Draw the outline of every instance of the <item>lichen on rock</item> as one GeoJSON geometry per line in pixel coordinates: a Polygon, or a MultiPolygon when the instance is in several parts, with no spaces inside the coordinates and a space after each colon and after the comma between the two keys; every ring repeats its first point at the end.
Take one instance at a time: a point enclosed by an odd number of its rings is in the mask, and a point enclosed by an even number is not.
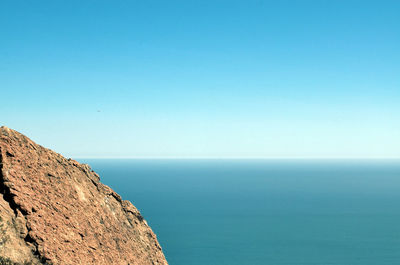
{"type": "Polygon", "coordinates": [[[124,265],[168,264],[155,235],[145,221],[138,210],[129,202],[124,200],[109,187],[101,183],[97,174],[91,170],[89,166],[64,157],[35,143],[25,136],[6,127],[0,127],[0,257],[16,264],[119,264],[124,265]]]}

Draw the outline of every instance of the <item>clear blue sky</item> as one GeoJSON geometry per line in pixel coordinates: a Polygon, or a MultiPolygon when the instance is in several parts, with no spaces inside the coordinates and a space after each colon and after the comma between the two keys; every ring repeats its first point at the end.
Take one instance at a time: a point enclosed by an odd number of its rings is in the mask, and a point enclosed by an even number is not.
{"type": "Polygon", "coordinates": [[[170,1],[72,1],[28,1],[2,0],[0,6],[0,124],[20,131],[39,143],[70,157],[395,157],[400,157],[400,1],[337,0],[291,1],[234,0],[170,1]]]}

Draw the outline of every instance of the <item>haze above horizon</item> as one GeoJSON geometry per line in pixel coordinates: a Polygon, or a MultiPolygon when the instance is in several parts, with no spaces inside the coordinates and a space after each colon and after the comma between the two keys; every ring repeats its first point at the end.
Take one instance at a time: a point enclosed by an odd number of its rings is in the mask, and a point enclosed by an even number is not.
{"type": "Polygon", "coordinates": [[[70,157],[207,158],[400,158],[400,1],[322,1],[316,0],[294,1],[264,1],[260,0],[238,1],[76,1],[5,1],[0,2],[1,41],[0,46],[0,124],[19,131],[40,144],[70,157]]]}

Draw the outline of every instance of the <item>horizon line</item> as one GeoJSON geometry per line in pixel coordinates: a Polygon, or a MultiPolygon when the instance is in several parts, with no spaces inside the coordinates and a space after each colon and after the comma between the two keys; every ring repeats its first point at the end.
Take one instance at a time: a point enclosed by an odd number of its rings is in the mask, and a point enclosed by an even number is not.
{"type": "Polygon", "coordinates": [[[218,157],[212,156],[208,157],[206,156],[190,157],[170,156],[172,157],[160,156],[156,156],[152,157],[148,156],[123,156],[119,157],[99,156],[70,156],[70,158],[77,159],[121,159],[144,160],[400,160],[400,157],[218,157]]]}

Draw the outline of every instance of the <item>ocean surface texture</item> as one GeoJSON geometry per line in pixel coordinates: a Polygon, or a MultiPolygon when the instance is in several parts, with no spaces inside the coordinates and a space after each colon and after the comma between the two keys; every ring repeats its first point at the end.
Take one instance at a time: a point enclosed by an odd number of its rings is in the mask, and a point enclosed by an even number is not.
{"type": "Polygon", "coordinates": [[[80,161],[90,164],[94,170],[100,174],[102,182],[110,186],[139,209],[155,232],[171,265],[289,265],[387,265],[400,264],[400,162],[392,160],[339,161],[325,160],[316,161],[298,160],[123,160],[87,159],[80,161]]]}

